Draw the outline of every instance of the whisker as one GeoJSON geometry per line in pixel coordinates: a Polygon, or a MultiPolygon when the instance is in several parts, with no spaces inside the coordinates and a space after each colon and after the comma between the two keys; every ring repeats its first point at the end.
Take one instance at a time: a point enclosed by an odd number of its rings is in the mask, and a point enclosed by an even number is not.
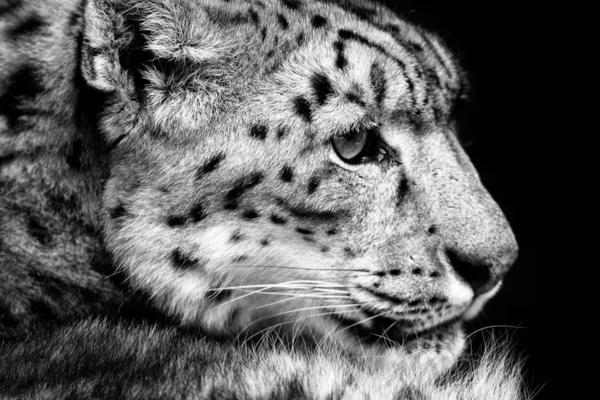
{"type": "MultiPolygon", "coordinates": [[[[265,291],[261,291],[260,290],[260,294],[271,295],[281,295],[294,296],[298,298],[308,297],[311,298],[315,298],[336,299],[346,299],[350,296],[349,295],[345,296],[327,295],[307,294],[303,294],[284,292],[275,292],[265,291]]],[[[244,297],[251,294],[258,293],[259,291],[253,291],[246,295],[242,296],[243,297],[244,297]]]]}
{"type": "MultiPolygon", "coordinates": [[[[311,289],[316,284],[326,288],[333,287],[345,287],[344,285],[338,284],[332,284],[327,282],[317,281],[300,280],[296,281],[288,281],[279,283],[265,284],[245,285],[220,287],[219,289],[207,289],[210,290],[216,290],[216,291],[225,289],[229,290],[240,289],[263,288],[268,287],[279,287],[283,286],[285,287],[296,288],[292,285],[305,283],[306,284],[311,284],[311,289]]],[[[301,285],[297,287],[302,288],[301,285]]],[[[304,285],[305,288],[308,285],[304,285]]]]}
{"type": "MultiPolygon", "coordinates": [[[[278,288],[285,288],[285,286],[290,284],[304,282],[320,282],[318,281],[289,281],[275,284],[267,285],[247,285],[254,287],[260,287],[260,289],[251,292],[243,295],[244,296],[239,296],[226,302],[222,303],[216,307],[221,307],[234,301],[239,301],[239,300],[254,294],[261,293],[265,293],[266,290],[277,287],[278,288]]],[[[290,295],[290,293],[279,293],[285,295],[290,295]]],[[[305,290],[310,290],[310,286],[309,288],[305,290]]],[[[294,295],[298,295],[293,293],[292,293],[294,295]]]]}
{"type": "Polygon", "coordinates": [[[397,341],[394,340],[383,334],[371,333],[371,335],[378,337],[376,344],[382,339],[384,339],[384,341],[389,342],[394,345],[398,347],[401,347],[401,344],[397,341]]]}
{"type": "Polygon", "coordinates": [[[258,306],[254,308],[255,310],[272,306],[282,303],[297,299],[294,297],[290,297],[285,299],[284,299],[269,303],[259,306],[258,306]]]}
{"type": "Polygon", "coordinates": [[[507,325],[489,325],[476,330],[471,333],[464,338],[464,341],[466,341],[472,336],[482,331],[490,329],[502,328],[513,329],[527,329],[526,327],[507,325]]]}
{"type": "MultiPolygon", "coordinates": [[[[395,342],[386,335],[386,333],[396,325],[397,325],[399,321],[395,321],[389,325],[381,334],[381,336],[377,334],[373,334],[376,336],[380,336],[380,338],[382,338],[384,337],[393,342],[395,342]]],[[[377,345],[379,342],[379,338],[376,342],[377,345]]]]}
{"type": "Polygon", "coordinates": [[[339,268],[318,268],[302,267],[286,266],[264,265],[226,265],[221,268],[265,268],[288,269],[297,270],[320,271],[333,271],[352,272],[356,273],[357,272],[371,273],[375,272],[370,270],[364,269],[339,268]]]}
{"type": "MultiPolygon", "coordinates": [[[[294,309],[266,316],[265,318],[273,318],[279,316],[297,312],[304,311],[319,309],[331,309],[351,307],[360,307],[359,305],[353,304],[343,304],[339,305],[328,305],[309,307],[294,309]]],[[[312,314],[307,316],[309,317],[316,316],[321,314],[312,314]]]]}

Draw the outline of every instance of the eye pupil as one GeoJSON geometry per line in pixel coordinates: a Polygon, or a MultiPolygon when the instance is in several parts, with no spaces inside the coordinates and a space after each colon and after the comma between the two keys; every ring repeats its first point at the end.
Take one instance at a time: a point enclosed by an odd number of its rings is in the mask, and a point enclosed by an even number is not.
{"type": "Polygon", "coordinates": [[[346,162],[356,162],[355,158],[364,150],[367,144],[368,134],[365,130],[361,129],[359,130],[355,130],[346,135],[342,136],[334,137],[332,141],[333,146],[339,157],[346,162]]]}

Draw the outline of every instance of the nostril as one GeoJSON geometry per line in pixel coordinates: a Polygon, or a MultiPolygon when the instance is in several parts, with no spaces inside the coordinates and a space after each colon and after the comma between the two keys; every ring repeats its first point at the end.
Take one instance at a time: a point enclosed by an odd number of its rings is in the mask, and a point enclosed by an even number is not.
{"type": "Polygon", "coordinates": [[[446,254],[452,267],[460,277],[464,279],[471,287],[475,294],[475,296],[488,290],[489,283],[491,283],[491,266],[482,263],[478,263],[463,259],[455,252],[449,249],[446,254]]]}

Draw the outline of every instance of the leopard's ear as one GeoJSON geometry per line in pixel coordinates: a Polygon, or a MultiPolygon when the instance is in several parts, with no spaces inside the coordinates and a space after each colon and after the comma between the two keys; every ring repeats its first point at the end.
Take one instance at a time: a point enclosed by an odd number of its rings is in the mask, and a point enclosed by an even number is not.
{"type": "Polygon", "coordinates": [[[172,2],[161,0],[88,0],[85,9],[81,64],[82,75],[89,86],[104,92],[122,91],[129,96],[138,97],[145,95],[143,89],[149,82],[159,85],[169,79],[169,73],[186,72],[189,76],[189,71],[201,63],[205,65],[222,54],[224,40],[215,39],[214,30],[204,12],[194,1],[186,2],[172,2]]]}
{"type": "Polygon", "coordinates": [[[166,0],[88,0],[85,7],[81,62],[81,71],[85,82],[94,89],[109,94],[103,107],[110,107],[101,125],[106,135],[114,135],[117,131],[131,133],[136,127],[149,126],[156,131],[193,131],[211,115],[211,110],[218,106],[223,85],[227,84],[227,64],[224,59],[231,56],[231,32],[225,31],[212,21],[204,6],[195,0],[170,1],[166,0]]]}
{"type": "Polygon", "coordinates": [[[88,85],[100,91],[107,92],[121,91],[130,95],[135,95],[136,80],[140,76],[139,72],[144,64],[152,60],[152,54],[147,49],[147,40],[141,29],[140,23],[136,21],[134,10],[126,10],[126,2],[119,1],[89,0],[85,6],[84,19],[84,30],[81,49],[81,72],[88,85]]]}

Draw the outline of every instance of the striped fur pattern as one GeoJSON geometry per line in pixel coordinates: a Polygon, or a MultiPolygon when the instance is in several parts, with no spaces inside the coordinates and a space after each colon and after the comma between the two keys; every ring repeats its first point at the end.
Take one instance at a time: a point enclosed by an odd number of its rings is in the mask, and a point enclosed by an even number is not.
{"type": "MultiPolygon", "coordinates": [[[[456,137],[453,109],[467,94],[464,73],[438,37],[403,20],[385,8],[368,2],[283,0],[230,1],[208,0],[6,0],[0,2],[0,243],[0,338],[13,340],[91,315],[171,320],[214,337],[250,342],[272,334],[289,343],[310,343],[318,349],[331,348],[335,354],[368,359],[359,371],[369,383],[369,367],[419,372],[420,382],[430,382],[452,366],[464,347],[463,321],[474,318],[497,291],[518,253],[515,238],[499,207],[487,192],[456,137]],[[351,158],[345,157],[339,143],[359,149],[351,158]]],[[[102,340],[123,334],[135,350],[135,338],[161,341],[169,335],[86,323],[47,339],[61,351],[66,336],[102,340]]],[[[287,356],[330,366],[323,355],[309,361],[305,353],[293,351],[287,356]]]]}

